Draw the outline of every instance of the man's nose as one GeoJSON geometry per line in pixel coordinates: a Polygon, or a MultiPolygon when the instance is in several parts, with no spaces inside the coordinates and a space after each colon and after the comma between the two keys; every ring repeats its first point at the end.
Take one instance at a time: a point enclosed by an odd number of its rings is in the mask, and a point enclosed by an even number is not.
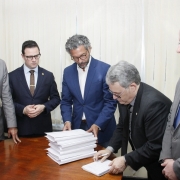
{"type": "Polygon", "coordinates": [[[113,98],[114,100],[118,99],[118,97],[113,94],[113,98]]]}
{"type": "Polygon", "coordinates": [[[81,62],[85,61],[79,58],[78,61],[79,63],[83,63],[81,62]]]}

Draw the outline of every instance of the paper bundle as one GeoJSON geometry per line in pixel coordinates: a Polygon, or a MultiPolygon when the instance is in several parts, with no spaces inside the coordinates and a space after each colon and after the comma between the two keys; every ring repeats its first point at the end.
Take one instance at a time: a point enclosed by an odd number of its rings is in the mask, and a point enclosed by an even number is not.
{"type": "Polygon", "coordinates": [[[108,165],[112,162],[111,161],[106,159],[104,162],[101,162],[101,160],[90,163],[83,166],[82,165],[82,169],[93,174],[97,176],[101,176],[109,172],[109,169],[112,167],[108,165]]]}
{"type": "Polygon", "coordinates": [[[81,159],[91,157],[97,152],[93,149],[97,146],[96,143],[97,137],[93,137],[95,136],[93,134],[88,132],[81,129],[75,129],[77,130],[55,132],[47,133],[46,134],[46,138],[48,139],[49,143],[49,147],[47,150],[47,155],[56,162],[60,165],[81,159]]]}

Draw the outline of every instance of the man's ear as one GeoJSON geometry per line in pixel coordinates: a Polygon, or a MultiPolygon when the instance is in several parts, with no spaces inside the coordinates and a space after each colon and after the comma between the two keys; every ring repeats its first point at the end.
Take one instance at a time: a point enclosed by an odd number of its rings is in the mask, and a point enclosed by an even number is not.
{"type": "Polygon", "coordinates": [[[134,83],[131,83],[129,87],[134,91],[137,89],[138,85],[137,84],[133,82],[134,83]]]}

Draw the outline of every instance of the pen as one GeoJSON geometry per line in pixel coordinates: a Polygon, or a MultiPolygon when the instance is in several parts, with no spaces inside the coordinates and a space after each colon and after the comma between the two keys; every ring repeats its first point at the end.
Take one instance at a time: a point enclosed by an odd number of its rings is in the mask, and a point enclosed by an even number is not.
{"type": "Polygon", "coordinates": [[[101,155],[98,157],[103,157],[109,155],[109,153],[106,153],[101,155]]]}

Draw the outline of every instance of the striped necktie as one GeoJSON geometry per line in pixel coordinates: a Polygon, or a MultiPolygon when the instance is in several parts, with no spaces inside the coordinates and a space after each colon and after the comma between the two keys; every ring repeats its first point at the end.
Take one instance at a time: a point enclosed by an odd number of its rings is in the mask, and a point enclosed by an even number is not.
{"type": "Polygon", "coordinates": [[[178,108],[177,112],[178,111],[176,116],[174,120],[174,124],[173,125],[175,129],[176,129],[180,122],[180,106],[179,104],[178,108]]]}

